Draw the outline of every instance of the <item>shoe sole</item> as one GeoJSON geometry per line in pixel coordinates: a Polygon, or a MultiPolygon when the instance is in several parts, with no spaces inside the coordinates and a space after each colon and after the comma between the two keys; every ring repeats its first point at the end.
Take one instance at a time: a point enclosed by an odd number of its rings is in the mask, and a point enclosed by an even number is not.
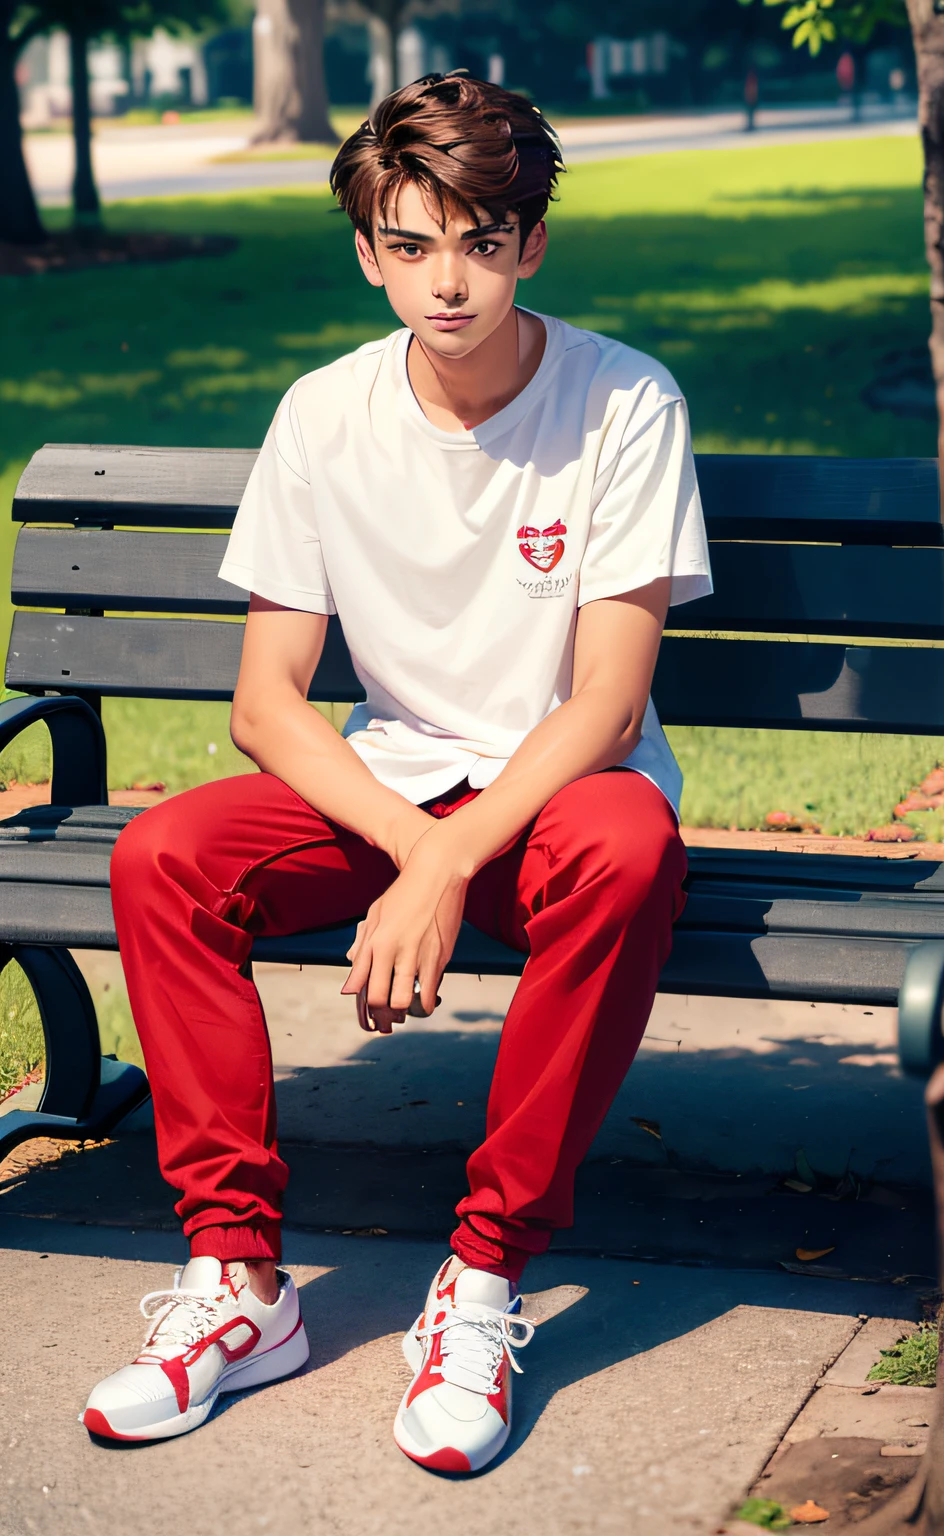
{"type": "MultiPolygon", "coordinates": [[[[489,1447],[487,1454],[471,1458],[456,1447],[444,1446],[432,1451],[425,1451],[411,1436],[405,1424],[405,1415],[412,1386],[412,1381],[400,1403],[395,1420],[393,1432],[395,1443],[404,1454],[416,1463],[428,1469],[442,1472],[467,1473],[480,1471],[494,1459],[504,1447],[510,1434],[510,1425],[506,1426],[504,1434],[497,1443],[489,1447]]],[[[418,1318],[412,1329],[403,1337],[401,1347],[405,1358],[415,1376],[423,1365],[424,1347],[415,1334],[422,1318],[418,1318]]]]}
{"type": "Polygon", "coordinates": [[[302,1367],[308,1361],[310,1349],[303,1323],[300,1317],[295,1329],[282,1343],[254,1357],[226,1368],[210,1394],[198,1404],[192,1404],[184,1413],[149,1426],[136,1426],[133,1433],[114,1428],[101,1409],[87,1408],[79,1418],[88,1431],[104,1438],[129,1442],[139,1442],[178,1437],[198,1428],[206,1421],[220,1395],[270,1383],[288,1376],[302,1367]]]}

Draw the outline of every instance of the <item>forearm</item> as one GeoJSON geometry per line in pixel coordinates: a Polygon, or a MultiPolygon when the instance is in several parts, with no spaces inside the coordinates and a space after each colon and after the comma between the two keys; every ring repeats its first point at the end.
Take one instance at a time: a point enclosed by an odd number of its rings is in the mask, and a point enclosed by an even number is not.
{"type": "Polygon", "coordinates": [[[435,838],[447,843],[464,874],[470,876],[517,836],[558,791],[576,778],[620,764],[640,740],[643,712],[628,721],[615,713],[612,695],[602,688],[588,688],[564,702],[528,734],[498,778],[473,801],[436,826],[435,838]]]}
{"type": "Polygon", "coordinates": [[[415,842],[434,820],[391,788],[380,783],[352,748],[316,710],[291,687],[277,687],[269,692],[264,702],[239,699],[234,704],[231,731],[235,744],[263,770],[283,780],[309,804],[329,820],[349,829],[388,853],[401,868],[415,842]]]}

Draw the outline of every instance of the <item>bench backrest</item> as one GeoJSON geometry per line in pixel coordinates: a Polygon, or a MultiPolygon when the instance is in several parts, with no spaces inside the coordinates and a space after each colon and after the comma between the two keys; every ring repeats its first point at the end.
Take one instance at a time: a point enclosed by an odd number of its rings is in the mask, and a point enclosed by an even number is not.
{"type": "MultiPolygon", "coordinates": [[[[703,455],[697,461],[715,574],[714,596],[672,610],[652,691],[665,724],[756,726],[944,734],[944,541],[935,461],[703,455]]],[[[224,541],[256,455],[253,451],[47,445],[33,456],[17,487],[12,516],[25,524],[17,539],[12,582],[12,602],[31,611],[16,612],[6,666],[7,686],[28,692],[206,699],[230,699],[238,669],[245,596],[216,577],[224,541]]],[[[363,698],[336,619],[309,694],[328,703],[363,698]]]]}

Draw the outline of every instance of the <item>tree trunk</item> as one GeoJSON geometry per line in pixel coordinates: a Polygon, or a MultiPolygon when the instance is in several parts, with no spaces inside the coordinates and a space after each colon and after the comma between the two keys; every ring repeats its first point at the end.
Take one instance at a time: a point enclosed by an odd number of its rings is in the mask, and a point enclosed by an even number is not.
{"type": "Polygon", "coordinates": [[[253,29],[255,76],[255,110],[260,122],[254,142],[281,141],[336,144],[339,140],[330,122],[323,59],[324,31],[324,0],[259,0],[253,29]]]}
{"type": "Polygon", "coordinates": [[[907,0],[916,58],[919,92],[919,121],[924,157],[924,225],[926,254],[930,271],[931,334],[929,344],[938,408],[938,446],[939,464],[944,440],[941,425],[944,420],[944,15],[935,13],[935,0],[907,0]]]}
{"type": "Polygon", "coordinates": [[[19,113],[19,100],[15,77],[17,52],[9,37],[9,7],[0,4],[0,239],[21,244],[40,244],[45,238],[24,160],[19,113]]]}
{"type": "Polygon", "coordinates": [[[70,51],[73,131],[75,162],[73,190],[73,217],[75,226],[97,228],[101,223],[101,209],[93,172],[91,152],[91,119],[87,47],[88,39],[83,31],[75,27],[70,33],[70,51]]]}
{"type": "Polygon", "coordinates": [[[371,87],[370,108],[371,113],[383,98],[396,88],[396,43],[394,31],[387,20],[382,15],[372,14],[369,19],[368,28],[370,43],[370,57],[369,70],[371,87]]]}

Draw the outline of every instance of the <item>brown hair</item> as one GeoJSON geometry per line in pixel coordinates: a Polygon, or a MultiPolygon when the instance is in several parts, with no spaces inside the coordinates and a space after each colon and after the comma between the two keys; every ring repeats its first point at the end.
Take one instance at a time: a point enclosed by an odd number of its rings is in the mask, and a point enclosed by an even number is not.
{"type": "Polygon", "coordinates": [[[330,186],[353,223],[372,243],[374,210],[383,209],[402,183],[414,182],[438,212],[444,228],[448,209],[460,209],[476,220],[476,208],[484,208],[496,222],[512,211],[518,213],[521,246],[544,215],[560,174],[565,169],[557,136],[542,114],[525,97],[458,72],[429,75],[388,95],[341,147],[331,168],[330,186]]]}

